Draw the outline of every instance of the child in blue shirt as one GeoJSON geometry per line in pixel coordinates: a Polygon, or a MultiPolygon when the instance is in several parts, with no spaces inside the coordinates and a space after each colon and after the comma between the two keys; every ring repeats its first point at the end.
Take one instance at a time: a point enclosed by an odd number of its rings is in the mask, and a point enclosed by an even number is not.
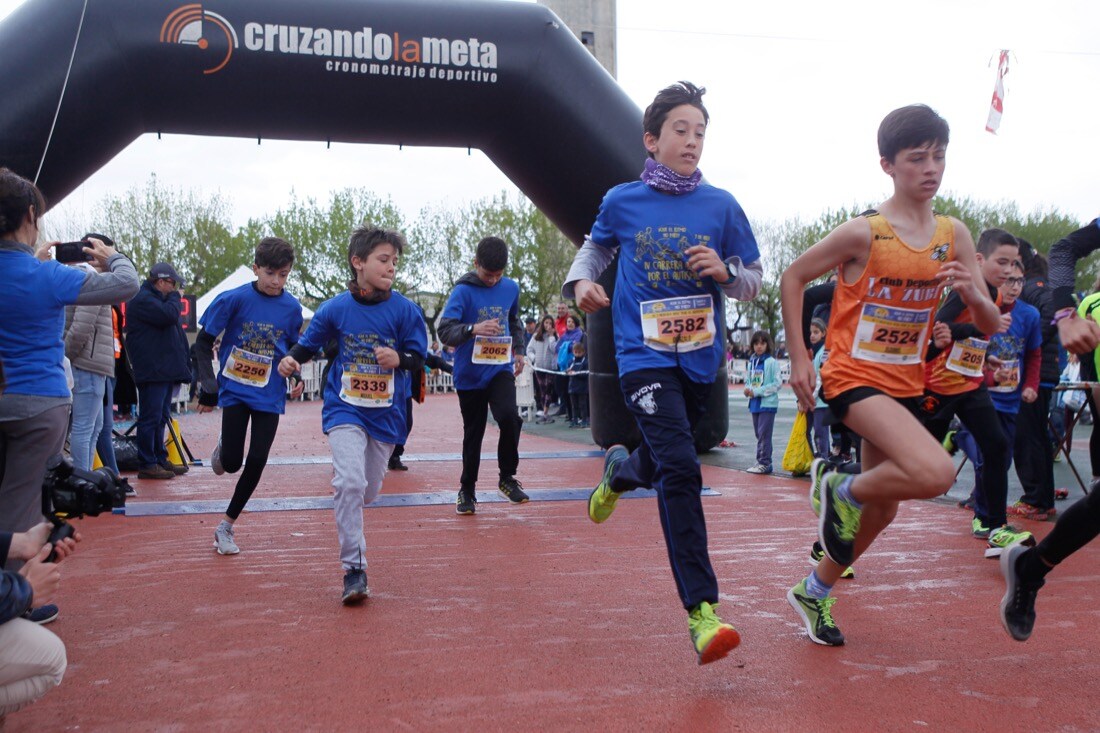
{"type": "Polygon", "coordinates": [[[522,423],[516,403],[515,377],[525,366],[524,328],[519,320],[519,285],[503,275],[508,259],[507,244],[498,237],[485,237],[477,246],[473,271],[460,278],[451,293],[443,312],[438,331],[441,342],[456,347],[454,366],[454,385],[458,396],[463,422],[462,474],[456,504],[456,513],[469,516],[476,512],[476,484],[479,476],[481,446],[490,409],[501,433],[498,442],[499,493],[515,505],[530,500],[515,477],[519,460],[518,445],[522,423]]]}
{"type": "Polygon", "coordinates": [[[364,226],[356,230],[349,240],[348,261],[353,276],[347,291],[321,304],[301,340],[279,364],[279,373],[289,377],[333,339],[336,344],[324,390],[322,424],[333,455],[334,508],[344,574],[343,604],[358,604],[368,597],[366,546],[363,525],[363,507],[377,498],[394,444],[404,441],[406,433],[406,400],[411,391],[411,379],[422,370],[427,351],[426,329],[418,306],[392,289],[398,258],[407,244],[403,235],[396,231],[364,226]]]}
{"type": "Polygon", "coordinates": [[[753,353],[749,360],[744,396],[749,397],[748,408],[751,414],[757,443],[756,457],[757,463],[747,471],[753,474],[771,474],[773,470],[772,460],[773,448],[772,437],[778,404],[778,392],[782,385],[777,361],[772,356],[774,349],[772,338],[766,331],[758,331],[753,334],[750,343],[753,353]]]}
{"type": "MultiPolygon", "coordinates": [[[[261,240],[255,249],[253,269],[257,280],[218,295],[202,316],[195,346],[196,363],[200,385],[198,413],[211,412],[216,405],[222,407],[222,426],[218,444],[211,455],[210,464],[215,474],[235,473],[243,467],[225,516],[214,531],[214,546],[219,555],[234,555],[239,553],[234,534],[234,525],[260,481],[286,403],[287,387],[285,378],[277,373],[278,364],[297,340],[303,323],[300,302],[284,288],[295,258],[293,247],[284,239],[269,237],[261,240]],[[215,377],[212,363],[214,346],[219,333],[222,337],[218,356],[221,372],[215,377]],[[244,454],[245,440],[251,422],[251,435],[247,458],[244,454]]],[[[292,397],[300,396],[303,385],[299,379],[293,388],[292,397]]]]}
{"type": "Polygon", "coordinates": [[[639,181],[621,184],[607,192],[589,237],[577,254],[561,293],[589,314],[611,305],[620,382],[625,401],[642,434],[642,443],[631,454],[624,445],[613,445],[606,451],[604,476],[589,498],[588,517],[597,524],[609,519],[621,493],[645,486],[655,489],[671,566],[699,665],[723,658],[741,642],[737,631],[717,615],[718,585],[709,557],[701,496],[702,480],[692,432],[703,414],[725,351],[721,296],[750,301],[758,292],[763,274],[756,242],[744,212],[731,194],[703,182],[698,166],[710,117],[701,101],[704,90],[684,81],[662,90],[643,114],[643,143],[650,156],[639,181]],[[613,302],[596,280],[611,263],[619,253],[613,302]]]}

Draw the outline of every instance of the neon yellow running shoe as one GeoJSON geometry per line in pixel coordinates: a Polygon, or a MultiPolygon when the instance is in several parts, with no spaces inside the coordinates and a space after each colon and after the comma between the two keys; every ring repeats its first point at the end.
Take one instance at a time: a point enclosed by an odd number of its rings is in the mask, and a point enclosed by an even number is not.
{"type": "Polygon", "coordinates": [[[605,455],[605,471],[600,482],[590,495],[588,505],[588,516],[594,523],[602,523],[608,519],[614,511],[617,501],[621,494],[611,489],[611,481],[617,465],[629,458],[629,453],[623,445],[612,445],[605,455]]]}
{"type": "Polygon", "coordinates": [[[822,502],[819,520],[819,541],[829,558],[839,565],[846,567],[852,565],[854,552],[853,547],[855,538],[860,528],[862,509],[852,502],[840,498],[838,490],[844,482],[853,479],[839,474],[828,474],[822,482],[821,493],[822,502]]]}
{"type": "Polygon", "coordinates": [[[697,654],[699,665],[707,664],[723,658],[740,643],[740,636],[733,626],[722,621],[715,612],[718,605],[704,601],[689,612],[688,624],[693,644],[697,654]]]}

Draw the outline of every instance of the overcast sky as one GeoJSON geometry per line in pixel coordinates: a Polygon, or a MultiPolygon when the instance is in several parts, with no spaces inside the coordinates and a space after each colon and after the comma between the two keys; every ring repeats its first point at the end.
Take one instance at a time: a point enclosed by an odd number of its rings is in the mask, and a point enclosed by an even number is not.
{"type": "MultiPolygon", "coordinates": [[[[733,192],[753,220],[812,219],[827,209],[877,202],[889,194],[889,180],[879,168],[874,134],[883,115],[896,107],[919,101],[933,106],[950,122],[952,133],[943,192],[990,201],[1015,200],[1025,212],[1054,207],[1083,222],[1100,214],[1098,133],[1100,109],[1096,87],[1100,77],[1100,3],[1095,0],[1004,1],[928,0],[917,4],[877,0],[787,0],[771,3],[722,3],[711,0],[620,0],[618,4],[618,69],[621,86],[643,108],[659,88],[681,78],[706,86],[711,122],[701,167],[710,182],[733,192]],[[1001,47],[1012,51],[1003,119],[997,136],[984,131],[996,74],[996,54],[1001,47]]],[[[219,190],[232,201],[235,224],[274,211],[296,195],[326,199],[330,190],[363,185],[391,198],[411,218],[426,203],[459,203],[517,189],[478,151],[446,149],[325,144],[234,139],[147,135],[135,142],[62,202],[63,216],[82,220],[105,195],[121,193],[155,173],[163,184],[207,191],[219,190]]],[[[0,18],[20,4],[19,0],[0,0],[0,18]]]]}

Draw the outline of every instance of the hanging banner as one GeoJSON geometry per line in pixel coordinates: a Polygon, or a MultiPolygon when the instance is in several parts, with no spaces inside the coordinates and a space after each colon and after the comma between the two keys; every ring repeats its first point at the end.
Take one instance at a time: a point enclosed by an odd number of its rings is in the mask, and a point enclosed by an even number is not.
{"type": "Polygon", "coordinates": [[[1008,74],[1008,59],[1009,53],[1006,49],[999,52],[998,71],[985,130],[995,135],[999,127],[1003,112],[1004,88],[1003,78],[1008,74]]]}

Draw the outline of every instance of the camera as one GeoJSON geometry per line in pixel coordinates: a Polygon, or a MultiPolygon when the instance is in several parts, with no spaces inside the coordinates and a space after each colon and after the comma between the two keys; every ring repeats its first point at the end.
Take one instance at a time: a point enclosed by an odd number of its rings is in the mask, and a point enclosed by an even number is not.
{"type": "Polygon", "coordinates": [[[82,241],[59,243],[55,248],[55,255],[57,262],[62,263],[89,262],[94,259],[92,255],[84,251],[84,247],[88,246],[88,242],[81,240],[82,241]]]}
{"type": "MultiPolygon", "coordinates": [[[[125,485],[111,469],[104,467],[89,472],[75,467],[70,459],[60,454],[54,456],[47,461],[42,490],[43,513],[54,525],[48,541],[53,544],[74,534],[75,530],[65,519],[94,516],[125,506],[125,485]]],[[[47,562],[53,562],[56,553],[52,550],[47,562]]]]}

